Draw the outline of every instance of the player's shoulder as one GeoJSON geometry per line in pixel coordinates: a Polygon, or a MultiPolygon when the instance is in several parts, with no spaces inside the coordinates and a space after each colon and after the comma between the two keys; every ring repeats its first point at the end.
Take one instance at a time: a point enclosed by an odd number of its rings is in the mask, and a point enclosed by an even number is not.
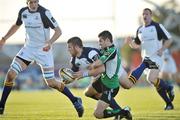
{"type": "Polygon", "coordinates": [[[23,7],[18,11],[21,13],[25,11],[26,10],[28,10],[28,7],[23,7]]]}
{"type": "Polygon", "coordinates": [[[90,47],[83,47],[83,53],[86,54],[91,53],[89,52],[94,51],[98,52],[100,51],[96,48],[90,47]]]}
{"type": "Polygon", "coordinates": [[[44,7],[40,5],[39,4],[38,11],[38,12],[43,13],[45,13],[46,11],[50,11],[44,7]]]}

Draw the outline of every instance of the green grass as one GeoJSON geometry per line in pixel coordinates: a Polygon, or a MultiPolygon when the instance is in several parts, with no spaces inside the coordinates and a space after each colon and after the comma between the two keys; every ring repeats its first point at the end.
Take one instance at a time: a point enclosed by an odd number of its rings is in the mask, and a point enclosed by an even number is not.
{"type": "MultiPolygon", "coordinates": [[[[93,115],[93,111],[95,106],[96,106],[96,101],[86,97],[83,94],[83,90],[80,90],[72,89],[73,93],[78,96],[81,96],[82,98],[85,109],[85,112],[83,118],[78,118],[75,110],[69,100],[62,94],[54,90],[52,91],[33,91],[29,92],[25,91],[13,91],[8,99],[4,115],[0,116],[0,119],[3,118],[3,120],[81,120],[96,120],[93,115]]],[[[133,116],[133,119],[138,120],[180,120],[180,92],[177,88],[175,89],[176,95],[174,102],[175,110],[168,111],[164,111],[163,109],[164,107],[164,103],[153,88],[149,87],[145,88],[133,88],[130,90],[125,90],[121,89],[116,97],[116,99],[121,106],[123,107],[127,105],[131,107],[133,116]]],[[[110,120],[114,118],[111,118],[107,120],[110,120]]]]}

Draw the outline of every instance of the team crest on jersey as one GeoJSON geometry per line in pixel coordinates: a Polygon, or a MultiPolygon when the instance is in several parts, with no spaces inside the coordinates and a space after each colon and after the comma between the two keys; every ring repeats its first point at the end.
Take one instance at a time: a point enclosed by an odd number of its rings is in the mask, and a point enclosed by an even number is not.
{"type": "Polygon", "coordinates": [[[27,14],[23,14],[22,17],[26,19],[27,18],[27,14]]]}
{"type": "Polygon", "coordinates": [[[142,31],[138,31],[139,34],[143,32],[142,31]]]}

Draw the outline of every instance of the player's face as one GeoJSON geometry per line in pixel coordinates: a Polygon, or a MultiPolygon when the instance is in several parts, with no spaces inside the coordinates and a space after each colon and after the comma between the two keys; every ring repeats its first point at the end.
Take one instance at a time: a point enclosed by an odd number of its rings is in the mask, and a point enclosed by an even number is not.
{"type": "Polygon", "coordinates": [[[30,11],[37,11],[39,0],[29,0],[27,3],[27,5],[30,11]]]}
{"type": "Polygon", "coordinates": [[[99,45],[101,49],[104,49],[106,46],[106,40],[101,37],[99,37],[99,45]]]}
{"type": "Polygon", "coordinates": [[[70,43],[68,43],[68,50],[71,55],[71,56],[76,57],[76,55],[77,53],[74,45],[70,43]]]}
{"type": "Polygon", "coordinates": [[[144,10],[143,13],[143,20],[145,25],[147,25],[151,23],[151,19],[152,15],[149,10],[144,10]]]}

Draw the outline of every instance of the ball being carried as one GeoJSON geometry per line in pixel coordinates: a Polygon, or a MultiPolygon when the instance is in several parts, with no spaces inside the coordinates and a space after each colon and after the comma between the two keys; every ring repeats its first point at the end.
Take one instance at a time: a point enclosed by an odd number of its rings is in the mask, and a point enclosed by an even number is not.
{"type": "Polygon", "coordinates": [[[64,83],[67,84],[71,83],[76,79],[73,77],[73,73],[74,73],[71,69],[67,68],[61,68],[59,71],[59,76],[61,76],[61,78],[62,78],[64,83]]]}

